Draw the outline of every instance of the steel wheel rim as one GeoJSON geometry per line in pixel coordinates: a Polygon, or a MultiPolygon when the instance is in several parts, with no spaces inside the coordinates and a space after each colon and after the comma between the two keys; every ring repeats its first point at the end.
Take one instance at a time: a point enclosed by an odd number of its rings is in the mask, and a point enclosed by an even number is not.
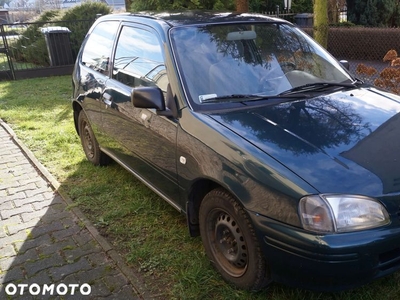
{"type": "Polygon", "coordinates": [[[245,239],[235,219],[226,212],[219,209],[211,213],[209,220],[211,225],[209,229],[209,238],[212,250],[214,254],[218,259],[218,261],[223,270],[233,277],[240,277],[246,272],[248,263],[248,251],[245,239]]]}
{"type": "Polygon", "coordinates": [[[95,157],[94,156],[94,149],[93,142],[90,131],[89,125],[85,122],[83,128],[83,139],[87,155],[91,158],[95,157]]]}

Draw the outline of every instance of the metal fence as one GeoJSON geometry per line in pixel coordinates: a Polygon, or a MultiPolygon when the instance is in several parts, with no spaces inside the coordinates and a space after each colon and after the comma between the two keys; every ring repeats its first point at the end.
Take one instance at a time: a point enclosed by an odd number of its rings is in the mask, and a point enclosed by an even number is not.
{"type": "Polygon", "coordinates": [[[0,24],[0,32],[2,37],[0,41],[0,79],[7,80],[13,80],[25,78],[71,74],[74,62],[80,46],[88,30],[92,24],[94,20],[78,20],[73,22],[44,22],[9,24],[0,24]]]}
{"type": "MultiPolygon", "coordinates": [[[[339,60],[347,60],[349,63],[350,72],[364,81],[396,92],[400,90],[400,33],[400,28],[372,28],[355,26],[351,27],[339,26],[330,26],[328,36],[328,45],[327,49],[333,56],[339,60]],[[384,60],[387,53],[392,50],[394,50],[399,53],[399,57],[396,63],[392,63],[392,60],[384,60]],[[388,81],[387,75],[388,73],[394,76],[388,81]],[[388,83],[382,85],[382,80],[388,83]]],[[[277,16],[296,24],[312,37],[313,34],[313,14],[304,13],[302,14],[295,14],[288,11],[280,11],[278,10],[274,12],[264,13],[271,16],[277,16]]],[[[347,21],[346,11],[339,11],[338,17],[340,21],[347,21]]]]}
{"type": "Polygon", "coordinates": [[[286,9],[282,9],[278,6],[277,6],[275,11],[264,12],[263,14],[273,17],[277,17],[283,19],[284,19],[290,22],[295,23],[295,16],[298,15],[291,10],[286,9]]]}
{"type": "Polygon", "coordinates": [[[400,86],[400,78],[395,78],[400,76],[400,66],[391,62],[398,56],[394,52],[390,57],[386,56],[389,51],[400,52],[400,28],[373,28],[352,27],[348,28],[330,28],[328,39],[328,50],[338,59],[348,60],[350,64],[350,71],[359,78],[365,81],[385,88],[387,87],[392,91],[397,91],[400,86]],[[378,84],[376,80],[380,82],[388,71],[388,69],[391,69],[390,73],[394,76],[391,81],[396,82],[397,80],[398,84],[389,84],[385,86],[378,84]]]}

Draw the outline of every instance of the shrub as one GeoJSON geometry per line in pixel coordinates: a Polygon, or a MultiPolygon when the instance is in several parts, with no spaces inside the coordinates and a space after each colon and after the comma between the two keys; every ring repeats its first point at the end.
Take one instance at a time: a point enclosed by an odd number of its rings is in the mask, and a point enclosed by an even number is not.
{"type": "Polygon", "coordinates": [[[153,0],[152,1],[146,0],[134,0],[136,1],[131,1],[130,10],[134,12],[139,11],[153,10],[154,11],[170,10],[191,9],[204,9],[211,10],[209,9],[220,10],[234,10],[235,6],[233,0],[218,0],[214,1],[206,0],[201,1],[199,0],[185,1],[181,0],[177,1],[153,0]]]}
{"type": "MultiPolygon", "coordinates": [[[[381,71],[378,76],[374,81],[374,84],[378,87],[385,89],[397,94],[400,94],[400,58],[395,50],[392,49],[387,52],[383,59],[384,62],[388,62],[389,66],[381,71]]],[[[363,64],[358,64],[356,71],[358,75],[372,77],[378,73],[376,69],[372,67],[369,67],[363,64]]]]}
{"type": "Polygon", "coordinates": [[[98,14],[108,14],[112,11],[105,3],[87,2],[69,9],[61,18],[59,11],[48,11],[42,14],[33,24],[29,25],[17,41],[11,45],[11,49],[10,54],[13,59],[19,62],[31,63],[40,66],[50,66],[50,61],[44,34],[40,30],[41,27],[52,26],[60,26],[67,27],[71,31],[70,36],[70,41],[73,58],[75,59],[81,44],[88,30],[98,14]],[[75,21],[87,20],[87,22],[77,22],[75,21]],[[62,21],[61,26],[60,23],[55,24],[54,22],[58,22],[62,21]]]}
{"type": "Polygon", "coordinates": [[[352,27],[356,26],[355,24],[349,21],[343,21],[345,22],[334,23],[336,24],[332,24],[329,26],[338,27],[352,27]]]}
{"type": "Polygon", "coordinates": [[[71,45],[74,59],[75,58],[79,50],[81,44],[86,34],[93,22],[96,18],[98,14],[102,15],[106,15],[111,13],[111,9],[105,3],[93,2],[86,2],[67,11],[61,19],[61,21],[65,21],[67,25],[71,32],[70,37],[71,45]],[[78,20],[87,20],[90,22],[75,22],[78,20]]]}
{"type": "Polygon", "coordinates": [[[36,65],[43,66],[49,66],[49,59],[47,54],[47,50],[44,36],[43,35],[40,30],[40,27],[42,27],[49,22],[55,19],[58,15],[58,11],[47,11],[39,17],[38,22],[27,27],[27,28],[21,36],[11,47],[11,57],[20,62],[27,62],[32,63],[36,65]]]}

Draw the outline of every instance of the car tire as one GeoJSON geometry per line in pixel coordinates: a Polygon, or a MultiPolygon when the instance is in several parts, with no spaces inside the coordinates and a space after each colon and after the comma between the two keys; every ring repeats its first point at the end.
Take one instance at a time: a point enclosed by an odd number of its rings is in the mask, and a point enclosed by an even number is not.
{"type": "Polygon", "coordinates": [[[200,206],[199,219],[201,237],[207,254],[212,263],[226,281],[241,289],[254,290],[259,290],[267,285],[271,282],[269,271],[262,253],[252,225],[247,214],[231,194],[221,188],[210,191],[204,198],[200,206]]]}
{"type": "Polygon", "coordinates": [[[79,114],[78,121],[79,134],[83,150],[87,158],[92,164],[97,165],[107,165],[110,160],[106,154],[101,151],[90,124],[86,115],[82,110],[79,114]]]}

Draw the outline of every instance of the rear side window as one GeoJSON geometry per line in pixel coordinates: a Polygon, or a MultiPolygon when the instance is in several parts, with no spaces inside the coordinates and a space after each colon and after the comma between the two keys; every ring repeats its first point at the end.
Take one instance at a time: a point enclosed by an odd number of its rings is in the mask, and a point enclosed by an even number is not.
{"type": "Polygon", "coordinates": [[[109,22],[103,22],[98,24],[91,33],[86,42],[82,55],[82,64],[96,71],[104,74],[108,74],[109,66],[109,62],[111,54],[113,44],[119,24],[119,21],[113,21],[109,22]]]}
{"type": "Polygon", "coordinates": [[[165,92],[168,83],[161,46],[157,36],[153,33],[143,29],[126,26],[123,27],[117,43],[115,54],[114,63],[113,78],[131,87],[144,86],[158,86],[161,90],[165,92]]]}

